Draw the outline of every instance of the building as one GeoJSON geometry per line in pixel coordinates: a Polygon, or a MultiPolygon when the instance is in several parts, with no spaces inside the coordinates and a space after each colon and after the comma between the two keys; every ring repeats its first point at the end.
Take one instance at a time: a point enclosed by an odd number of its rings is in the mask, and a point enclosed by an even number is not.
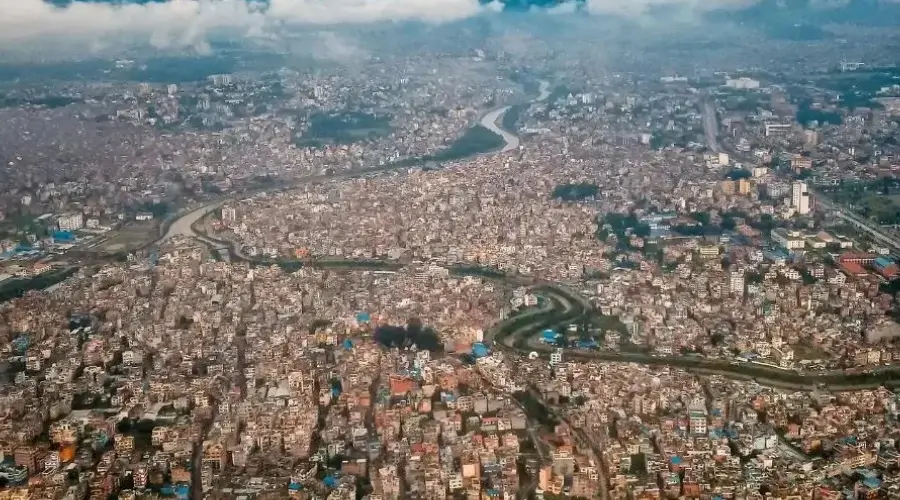
{"type": "Polygon", "coordinates": [[[750,78],[744,77],[733,79],[727,79],[725,86],[730,88],[743,90],[758,89],[760,86],[760,82],[756,80],[750,78]]]}
{"type": "Polygon", "coordinates": [[[58,229],[61,231],[74,231],[83,228],[84,224],[84,217],[82,213],[72,213],[74,214],[61,215],[57,220],[58,229]]]}
{"type": "Polygon", "coordinates": [[[736,190],[736,182],[732,180],[726,180],[720,182],[719,186],[722,192],[727,195],[733,195],[736,190]]]}
{"type": "Polygon", "coordinates": [[[819,145],[820,139],[819,132],[815,130],[804,130],[804,143],[806,147],[815,147],[819,145]]]}
{"type": "Polygon", "coordinates": [[[741,178],[737,181],[736,185],[738,194],[745,195],[749,194],[751,190],[751,184],[749,180],[741,178]]]}
{"type": "Polygon", "coordinates": [[[720,253],[720,247],[716,245],[707,245],[703,246],[699,246],[697,250],[701,257],[717,257],[720,253]]]}
{"type": "Polygon", "coordinates": [[[880,256],[875,258],[872,264],[874,270],[887,279],[894,279],[900,272],[900,268],[891,258],[880,256]]]}
{"type": "Polygon", "coordinates": [[[792,125],[783,123],[766,123],[764,127],[766,137],[773,137],[789,135],[792,129],[792,125]]]}
{"type": "Polygon", "coordinates": [[[744,291],[745,279],[743,272],[737,271],[731,271],[729,278],[729,286],[730,290],[734,293],[743,294],[744,291]]]}
{"type": "Polygon", "coordinates": [[[231,207],[223,207],[221,210],[221,218],[226,224],[230,224],[236,222],[236,212],[235,208],[231,207]]]}
{"type": "Polygon", "coordinates": [[[802,249],[805,245],[805,239],[802,234],[797,231],[791,231],[781,228],[773,229],[770,234],[773,241],[775,243],[779,246],[788,250],[802,249]]]}
{"type": "Polygon", "coordinates": [[[707,434],[707,419],[706,414],[700,411],[692,411],[690,414],[689,423],[690,433],[697,435],[703,435],[707,434]]]}
{"type": "Polygon", "coordinates": [[[550,354],[550,364],[555,366],[561,363],[563,358],[563,349],[558,347],[555,351],[550,354]]]}
{"type": "Polygon", "coordinates": [[[766,176],[768,173],[768,168],[766,167],[754,167],[752,170],[752,174],[753,178],[760,178],[766,176]]]}
{"type": "Polygon", "coordinates": [[[801,155],[793,155],[791,159],[791,169],[795,172],[800,172],[804,170],[810,169],[812,166],[812,161],[809,157],[805,157],[801,155]]]}
{"type": "Polygon", "coordinates": [[[806,183],[801,181],[796,181],[792,183],[791,196],[791,206],[801,215],[807,215],[810,211],[810,197],[808,187],[806,183]]]}

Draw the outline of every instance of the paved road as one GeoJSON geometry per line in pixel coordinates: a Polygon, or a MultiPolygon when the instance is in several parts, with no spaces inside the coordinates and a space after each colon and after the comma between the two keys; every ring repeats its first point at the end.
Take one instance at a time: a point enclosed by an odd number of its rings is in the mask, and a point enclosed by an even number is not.
{"type": "Polygon", "coordinates": [[[876,240],[880,243],[889,246],[893,252],[900,253],[900,239],[884,231],[885,230],[875,223],[857,215],[851,211],[841,207],[819,192],[815,192],[814,195],[817,208],[835,211],[839,217],[868,233],[876,240]]]}
{"type": "MultiPolygon", "coordinates": [[[[900,254],[900,239],[887,232],[877,224],[841,207],[819,192],[815,192],[814,195],[817,208],[836,211],[838,217],[848,222],[867,233],[880,243],[889,246],[895,254],[900,254]]],[[[701,107],[703,114],[703,123],[707,144],[712,151],[719,152],[723,150],[717,139],[718,133],[718,125],[715,108],[712,101],[707,98],[702,103],[701,107]]],[[[734,151],[729,151],[734,157],[738,158],[734,151]]]]}
{"type": "Polygon", "coordinates": [[[712,151],[717,153],[722,151],[717,139],[718,133],[718,125],[715,108],[711,100],[703,100],[702,109],[704,130],[708,146],[712,151]]]}

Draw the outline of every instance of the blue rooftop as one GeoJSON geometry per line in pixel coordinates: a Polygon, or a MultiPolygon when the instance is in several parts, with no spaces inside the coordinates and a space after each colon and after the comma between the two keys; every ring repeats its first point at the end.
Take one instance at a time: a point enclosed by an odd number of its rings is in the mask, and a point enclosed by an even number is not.
{"type": "Polygon", "coordinates": [[[863,484],[867,487],[872,489],[876,489],[881,487],[881,482],[878,478],[874,477],[868,477],[863,480],[863,484]]]}
{"type": "Polygon", "coordinates": [[[889,258],[883,256],[879,256],[874,259],[874,264],[877,266],[883,267],[887,267],[893,264],[895,262],[889,258]]]}

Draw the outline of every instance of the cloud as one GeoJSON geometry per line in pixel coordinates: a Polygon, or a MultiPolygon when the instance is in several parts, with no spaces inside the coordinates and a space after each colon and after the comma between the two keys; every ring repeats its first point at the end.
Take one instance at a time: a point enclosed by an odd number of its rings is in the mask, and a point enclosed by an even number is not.
{"type": "Polygon", "coordinates": [[[0,51],[12,51],[20,44],[76,43],[84,47],[105,47],[122,40],[147,43],[158,48],[203,48],[210,34],[220,32],[236,37],[264,34],[281,27],[296,25],[324,26],[389,21],[409,21],[440,22],[457,20],[476,15],[486,9],[476,0],[270,0],[264,4],[242,0],[172,0],[144,3],[73,2],[63,7],[54,6],[42,0],[0,0],[0,51]]]}
{"type": "MultiPolygon", "coordinates": [[[[299,26],[326,29],[338,25],[391,21],[421,21],[431,23],[454,21],[501,10],[507,1],[497,0],[90,0],[71,0],[64,6],[55,6],[46,0],[0,0],[0,54],[35,52],[52,53],[58,50],[71,53],[107,51],[136,46],[150,46],[159,49],[181,49],[206,50],[211,36],[221,34],[233,39],[272,39],[299,26]]],[[[599,16],[615,15],[639,18],[656,7],[675,6],[681,15],[690,15],[714,9],[748,6],[762,0],[562,0],[542,12],[580,16],[591,14],[599,16]]],[[[842,5],[850,0],[810,0],[812,5],[842,5]]],[[[516,5],[554,4],[545,0],[514,0],[516,5]]],[[[884,4],[900,2],[900,0],[878,0],[884,4]]]]}
{"type": "Polygon", "coordinates": [[[652,8],[672,6],[684,8],[694,11],[706,11],[727,8],[736,8],[745,7],[758,2],[758,0],[586,0],[585,5],[586,10],[592,14],[613,14],[627,16],[642,15],[652,8]]]}

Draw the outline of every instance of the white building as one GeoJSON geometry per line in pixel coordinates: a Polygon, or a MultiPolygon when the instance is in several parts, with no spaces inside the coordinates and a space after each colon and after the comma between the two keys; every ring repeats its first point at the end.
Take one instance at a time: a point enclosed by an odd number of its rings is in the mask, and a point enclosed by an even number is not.
{"type": "Polygon", "coordinates": [[[744,77],[733,79],[726,79],[726,86],[730,88],[739,89],[758,89],[760,86],[760,82],[756,80],[744,77]]]}
{"type": "Polygon", "coordinates": [[[792,124],[778,123],[765,123],[765,137],[781,136],[790,134],[792,128],[792,124]]]}
{"type": "Polygon", "coordinates": [[[796,231],[791,231],[781,228],[772,229],[771,236],[773,242],[786,249],[790,250],[801,249],[805,247],[805,240],[802,234],[796,231]]]}
{"type": "Polygon", "coordinates": [[[231,207],[223,207],[221,210],[221,216],[223,221],[227,224],[232,223],[236,221],[236,212],[235,208],[231,207]]]}
{"type": "Polygon", "coordinates": [[[743,272],[739,271],[731,271],[729,279],[729,286],[730,290],[734,293],[743,294],[744,290],[745,280],[743,272]]]}
{"type": "Polygon", "coordinates": [[[801,181],[796,181],[792,183],[791,198],[791,206],[801,215],[807,215],[810,211],[810,197],[807,184],[801,181]]]}
{"type": "Polygon", "coordinates": [[[550,354],[550,365],[553,366],[557,365],[561,363],[563,358],[563,348],[557,348],[554,352],[550,354]]]}
{"type": "Polygon", "coordinates": [[[60,231],[72,231],[80,229],[84,226],[84,217],[82,213],[75,213],[71,214],[63,215],[57,219],[57,224],[60,231]]]}

